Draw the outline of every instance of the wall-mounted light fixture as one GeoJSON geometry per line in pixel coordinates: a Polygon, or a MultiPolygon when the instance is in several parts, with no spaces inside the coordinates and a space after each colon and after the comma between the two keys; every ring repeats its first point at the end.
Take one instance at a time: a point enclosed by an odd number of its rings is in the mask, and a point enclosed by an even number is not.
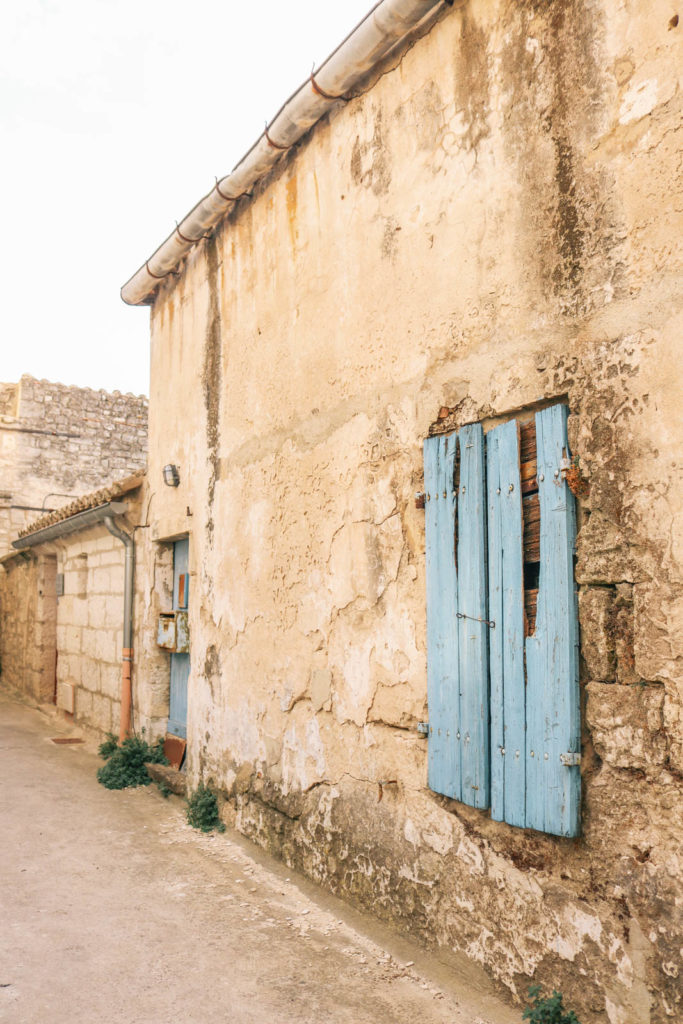
{"type": "Polygon", "coordinates": [[[178,487],[180,480],[177,466],[173,464],[169,464],[163,467],[163,477],[165,485],[172,487],[178,487]]]}

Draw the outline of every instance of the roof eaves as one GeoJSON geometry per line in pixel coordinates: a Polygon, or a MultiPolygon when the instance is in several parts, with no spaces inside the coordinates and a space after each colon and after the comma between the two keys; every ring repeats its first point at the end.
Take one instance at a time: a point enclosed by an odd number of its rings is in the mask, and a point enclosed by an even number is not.
{"type": "Polygon", "coordinates": [[[71,518],[78,514],[114,501],[118,498],[130,493],[140,487],[145,477],[145,471],[140,471],[123,479],[89,494],[80,497],[66,505],[35,520],[19,533],[18,537],[19,541],[58,523],[71,518]]]}
{"type": "Polygon", "coordinates": [[[129,305],[151,304],[162,280],[177,271],[177,267],[190,250],[210,234],[242,197],[250,194],[255,185],[264,178],[285,153],[316,125],[324,115],[337,104],[350,98],[349,93],[365,82],[371,72],[417,32],[426,31],[444,10],[453,6],[454,0],[380,0],[304,83],[283,105],[248,152],[228,175],[218,180],[212,190],[198,202],[154,252],[121,288],[122,299],[129,305]]]}

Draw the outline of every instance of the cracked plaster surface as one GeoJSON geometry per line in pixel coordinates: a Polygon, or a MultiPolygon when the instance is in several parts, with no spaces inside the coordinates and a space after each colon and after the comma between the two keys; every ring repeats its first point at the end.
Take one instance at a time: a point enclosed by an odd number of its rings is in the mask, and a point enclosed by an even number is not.
{"type": "MultiPolygon", "coordinates": [[[[660,0],[645,12],[619,0],[503,4],[478,1],[451,12],[367,93],[330,117],[218,234],[222,387],[216,451],[206,459],[201,402],[182,423],[188,483],[163,500],[192,511],[199,604],[194,616],[189,770],[224,792],[238,828],[320,882],[433,942],[466,951],[520,997],[531,979],[566,991],[589,1024],[659,1024],[676,1014],[677,980],[669,970],[681,934],[679,871],[683,696],[680,685],[680,438],[680,254],[678,37],[660,0]],[[421,485],[421,441],[445,406],[449,430],[479,418],[487,425],[541,401],[568,400],[570,441],[591,492],[580,504],[576,575],[584,640],[583,835],[575,843],[515,830],[427,791],[426,745],[414,728],[426,716],[423,514],[413,504],[421,485]],[[211,552],[200,539],[209,517],[214,525],[211,552]]],[[[217,313],[202,248],[196,248],[178,281],[162,286],[153,311],[154,352],[170,360],[157,402],[170,402],[179,375],[197,395],[209,312],[217,313]]],[[[161,415],[151,412],[152,460],[162,461],[161,415]]]]}

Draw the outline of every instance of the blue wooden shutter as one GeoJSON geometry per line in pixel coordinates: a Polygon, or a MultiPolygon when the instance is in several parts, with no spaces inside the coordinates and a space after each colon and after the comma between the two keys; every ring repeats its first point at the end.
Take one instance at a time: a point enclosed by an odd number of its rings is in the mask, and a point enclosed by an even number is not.
{"type": "Polygon", "coordinates": [[[460,753],[456,738],[459,728],[459,706],[457,604],[457,577],[455,561],[455,509],[454,476],[457,439],[455,435],[426,438],[424,445],[425,504],[426,522],[427,637],[429,726],[428,783],[432,790],[458,800],[462,799],[460,753]]]}
{"type": "Polygon", "coordinates": [[[540,504],[540,578],[535,633],[526,640],[527,689],[526,698],[526,776],[527,780],[526,823],[528,827],[563,836],[578,836],[580,824],[580,768],[565,764],[567,754],[580,752],[580,727],[578,673],[578,623],[573,561],[576,528],[574,499],[562,475],[562,460],[569,456],[567,436],[567,408],[557,404],[536,414],[537,470],[540,504]]]}
{"type": "Polygon", "coordinates": [[[484,459],[484,434],[480,423],[462,427],[458,435],[460,448],[460,482],[457,513],[458,542],[457,547],[459,636],[460,736],[463,802],[479,808],[488,808],[490,797],[488,646],[486,556],[486,509],[484,459]]]}
{"type": "Polygon", "coordinates": [[[513,420],[492,430],[486,437],[487,453],[489,604],[489,616],[494,624],[490,630],[491,742],[491,806],[493,819],[524,827],[526,823],[526,775],[524,641],[524,601],[522,503],[519,454],[519,424],[513,420]]]}
{"type": "Polygon", "coordinates": [[[489,586],[489,617],[496,624],[490,631],[491,731],[491,802],[493,819],[569,837],[579,833],[580,801],[580,771],[578,765],[567,764],[566,755],[580,752],[578,665],[578,625],[573,565],[575,534],[574,499],[562,476],[562,459],[568,457],[567,407],[559,405],[541,411],[535,416],[540,520],[540,576],[534,635],[525,638],[524,609],[523,517],[520,471],[519,425],[514,420],[494,429],[487,436],[487,482],[489,586]]]}
{"type": "Polygon", "coordinates": [[[483,432],[480,424],[462,428],[459,438],[455,435],[426,439],[424,449],[426,533],[429,744],[429,785],[433,790],[473,806],[488,807],[489,795],[488,662],[487,658],[484,461],[483,432]],[[460,453],[460,495],[455,496],[454,477],[458,442],[460,453]],[[456,510],[458,514],[457,567],[455,542],[456,510]]]}

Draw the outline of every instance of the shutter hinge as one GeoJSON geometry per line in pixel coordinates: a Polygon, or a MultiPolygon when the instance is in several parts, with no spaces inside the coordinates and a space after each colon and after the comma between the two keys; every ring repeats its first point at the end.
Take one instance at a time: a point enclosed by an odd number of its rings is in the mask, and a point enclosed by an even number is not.
{"type": "Polygon", "coordinates": [[[577,766],[581,764],[581,754],[577,752],[569,752],[560,754],[560,761],[563,766],[577,766]]]}
{"type": "Polygon", "coordinates": [[[429,731],[429,722],[418,722],[416,727],[418,734],[422,737],[427,738],[429,731]]]}
{"type": "Polygon", "coordinates": [[[560,470],[562,479],[566,479],[568,471],[572,468],[572,459],[564,457],[560,460],[560,470]]]}
{"type": "Polygon", "coordinates": [[[425,509],[425,492],[415,492],[415,507],[418,509],[425,509]]]}
{"type": "Polygon", "coordinates": [[[480,622],[491,628],[495,628],[495,620],[488,620],[484,618],[471,616],[464,613],[459,613],[459,612],[455,614],[457,619],[468,619],[472,621],[480,622]]]}

